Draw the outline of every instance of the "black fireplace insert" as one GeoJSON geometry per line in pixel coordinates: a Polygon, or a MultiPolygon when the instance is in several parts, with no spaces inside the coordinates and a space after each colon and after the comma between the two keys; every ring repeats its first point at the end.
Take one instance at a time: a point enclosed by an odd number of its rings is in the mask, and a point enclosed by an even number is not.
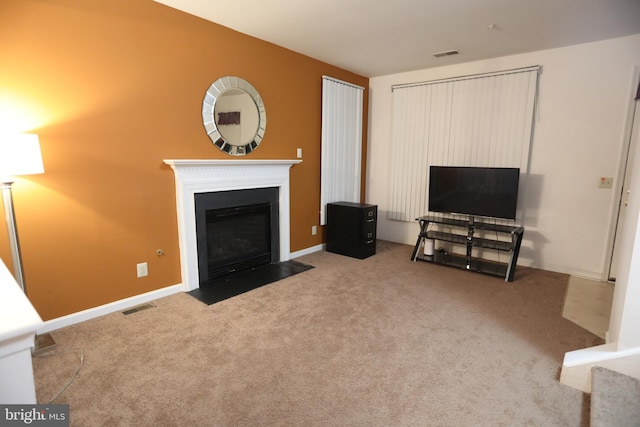
{"type": "Polygon", "coordinates": [[[204,193],[196,193],[195,198],[196,224],[196,235],[198,254],[199,280],[201,285],[213,282],[219,278],[264,264],[277,263],[279,259],[279,188],[261,188],[255,189],[238,190],[204,193]]]}

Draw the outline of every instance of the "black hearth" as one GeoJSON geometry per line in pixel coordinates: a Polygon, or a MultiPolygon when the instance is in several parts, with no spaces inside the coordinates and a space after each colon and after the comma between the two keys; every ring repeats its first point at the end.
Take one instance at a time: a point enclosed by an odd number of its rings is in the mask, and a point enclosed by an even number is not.
{"type": "Polygon", "coordinates": [[[314,267],[291,260],[280,263],[279,224],[279,188],[274,188],[253,189],[225,191],[195,194],[196,234],[198,256],[199,288],[188,293],[206,304],[212,304],[307,270],[314,267]]]}

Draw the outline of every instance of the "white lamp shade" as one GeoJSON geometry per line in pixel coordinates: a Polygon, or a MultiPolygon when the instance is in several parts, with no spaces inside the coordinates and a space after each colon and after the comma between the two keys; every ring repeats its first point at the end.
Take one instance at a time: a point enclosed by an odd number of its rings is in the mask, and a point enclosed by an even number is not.
{"type": "Polygon", "coordinates": [[[4,181],[14,176],[44,173],[44,169],[39,142],[38,135],[34,134],[17,134],[13,135],[0,135],[0,178],[4,181]]]}

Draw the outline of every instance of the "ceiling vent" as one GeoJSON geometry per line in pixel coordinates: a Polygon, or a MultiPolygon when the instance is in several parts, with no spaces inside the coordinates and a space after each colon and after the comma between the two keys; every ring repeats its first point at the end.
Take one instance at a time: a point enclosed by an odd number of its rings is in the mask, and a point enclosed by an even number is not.
{"type": "Polygon", "coordinates": [[[461,53],[457,50],[450,50],[448,51],[441,52],[435,53],[433,55],[434,57],[439,58],[448,56],[452,56],[460,54],[461,53]]]}

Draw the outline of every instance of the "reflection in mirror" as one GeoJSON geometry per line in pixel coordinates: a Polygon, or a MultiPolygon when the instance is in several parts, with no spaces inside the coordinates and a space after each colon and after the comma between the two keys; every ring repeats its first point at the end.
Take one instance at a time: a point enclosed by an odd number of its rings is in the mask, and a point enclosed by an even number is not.
{"type": "Polygon", "coordinates": [[[238,146],[250,143],[254,138],[257,132],[259,123],[259,113],[256,105],[251,96],[247,93],[238,89],[229,89],[222,93],[218,99],[214,108],[214,115],[216,124],[221,135],[225,140],[234,145],[238,146]]]}
{"type": "Polygon", "coordinates": [[[245,155],[255,150],[262,140],[266,126],[266,112],[261,98],[256,90],[246,81],[238,77],[224,77],[213,83],[207,91],[203,104],[203,119],[206,131],[214,144],[221,150],[231,155],[240,156],[245,155]]]}

